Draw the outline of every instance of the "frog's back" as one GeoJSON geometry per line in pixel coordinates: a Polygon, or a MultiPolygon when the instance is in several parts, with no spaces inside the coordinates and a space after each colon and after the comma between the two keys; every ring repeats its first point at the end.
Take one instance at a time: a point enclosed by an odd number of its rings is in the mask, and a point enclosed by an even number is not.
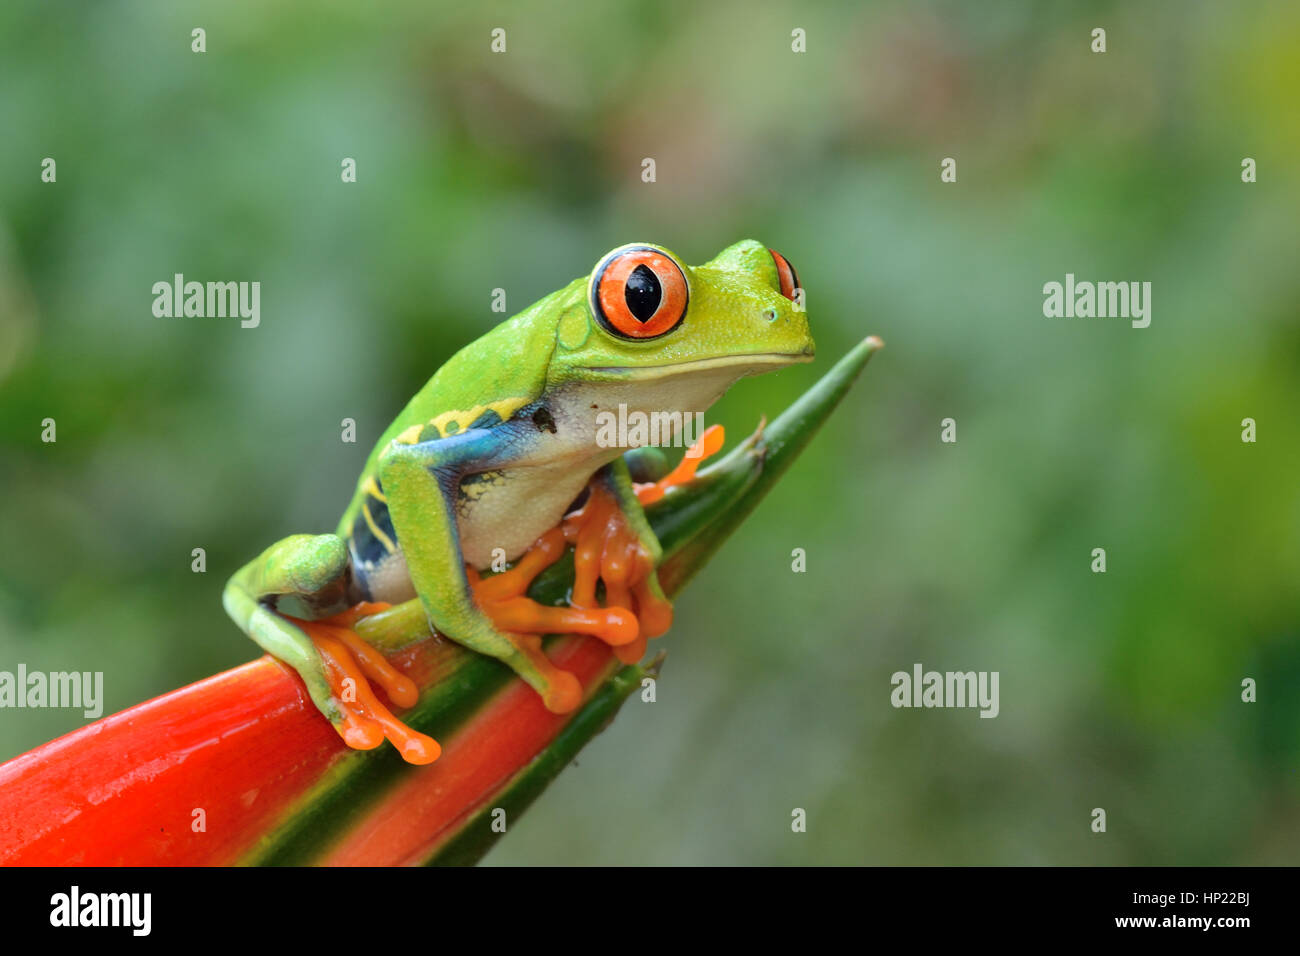
{"type": "Polygon", "coordinates": [[[370,453],[350,503],[340,521],[337,533],[349,542],[354,562],[359,570],[374,569],[400,551],[377,472],[379,457],[395,436],[414,426],[423,429],[425,437],[448,437],[472,428],[490,428],[506,420],[542,395],[556,340],[556,315],[570,305],[566,300],[581,294],[581,281],[576,281],[501,324],[453,355],[427,382],[386,429],[370,453]]]}

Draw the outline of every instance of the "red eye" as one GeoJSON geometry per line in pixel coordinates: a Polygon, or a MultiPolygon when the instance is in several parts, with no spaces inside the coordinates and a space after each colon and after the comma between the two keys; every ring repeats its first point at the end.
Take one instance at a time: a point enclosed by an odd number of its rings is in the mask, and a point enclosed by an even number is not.
{"type": "Polygon", "coordinates": [[[780,283],[780,293],[788,299],[795,300],[795,290],[800,288],[798,277],[793,267],[785,257],[774,249],[768,249],[776,265],[780,283]]]}
{"type": "Polygon", "coordinates": [[[593,312],[604,328],[622,338],[649,339],[671,332],[685,316],[688,299],[688,286],[682,270],[669,256],[658,250],[647,246],[627,246],[614,250],[599,263],[594,271],[589,289],[590,302],[593,312]]]}

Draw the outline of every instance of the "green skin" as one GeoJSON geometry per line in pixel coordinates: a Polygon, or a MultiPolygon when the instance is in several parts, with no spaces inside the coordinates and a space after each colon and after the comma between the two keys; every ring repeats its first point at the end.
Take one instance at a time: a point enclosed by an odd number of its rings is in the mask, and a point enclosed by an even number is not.
{"type": "Polygon", "coordinates": [[[342,718],[318,652],[306,634],[283,614],[311,620],[332,616],[361,600],[401,603],[418,599],[430,626],[456,642],[505,662],[549,701],[553,687],[473,601],[465,564],[481,569],[516,559],[542,534],[554,527],[593,479],[607,484],[629,524],[657,561],[661,551],[634,493],[623,449],[597,441],[599,413],[702,412],[741,377],[813,359],[814,345],[804,313],[781,293],[777,267],[767,248],[749,239],[736,243],[702,266],[688,267],[666,249],[642,243],[674,260],[685,276],[690,294],[684,318],[674,329],[654,339],[623,338],[604,327],[593,313],[592,276],[576,279],[462,349],[437,372],[386,430],[371,453],[335,534],[290,536],[273,545],[229,579],[222,599],[229,615],[262,649],[295,668],[319,710],[336,725],[342,718]]]}

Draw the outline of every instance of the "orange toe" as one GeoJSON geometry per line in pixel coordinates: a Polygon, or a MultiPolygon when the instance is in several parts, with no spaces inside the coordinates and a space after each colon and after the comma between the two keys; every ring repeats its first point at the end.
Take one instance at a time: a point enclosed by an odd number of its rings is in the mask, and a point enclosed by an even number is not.
{"type": "MultiPolygon", "coordinates": [[[[654,581],[655,567],[650,553],[630,526],[611,493],[600,484],[594,484],[583,508],[566,517],[564,524],[566,537],[574,543],[575,579],[571,602],[576,607],[595,607],[597,583],[603,584],[606,612],[624,611],[636,621],[636,633],[627,639],[608,640],[618,658],[625,663],[634,663],[644,657],[647,639],[660,636],[671,627],[673,606],[658,593],[654,581]]],[[[691,450],[699,453],[664,479],[668,484],[688,480],[698,463],[722,445],[722,430],[714,425],[691,450]]]]}
{"type": "Polygon", "coordinates": [[[687,483],[693,479],[699,466],[708,458],[719,452],[725,441],[725,431],[722,425],[713,425],[708,427],[698,440],[689,448],[680,462],[668,475],[656,482],[636,486],[637,499],[644,505],[659,501],[670,488],[687,483]]]}
{"type": "MultiPolygon", "coordinates": [[[[584,691],[575,676],[552,665],[540,646],[542,634],[585,634],[609,644],[620,661],[633,664],[644,656],[648,638],[659,637],[671,627],[673,606],[661,596],[654,582],[654,562],[648,549],[632,529],[611,490],[600,481],[591,484],[586,502],[540,539],[506,571],[485,577],[470,566],[465,569],[476,602],[498,631],[526,657],[536,675],[531,677],[549,711],[566,714],[580,705],[584,691]],[[532,582],[542,570],[559,560],[570,543],[574,550],[574,582],[567,607],[544,606],[525,596],[532,582]],[[603,606],[596,595],[603,586],[603,606]]],[[[722,429],[714,425],[691,450],[695,454],[659,484],[665,488],[691,479],[699,462],[722,446],[722,429]]]]}
{"type": "Polygon", "coordinates": [[[584,634],[598,638],[611,645],[621,645],[634,640],[640,632],[636,616],[623,608],[564,608],[541,605],[527,598],[520,597],[497,602],[483,602],[483,608],[498,629],[504,632],[531,634],[584,634]]]}
{"type": "Polygon", "coordinates": [[[313,642],[321,656],[331,688],[344,716],[335,727],[346,744],[354,749],[371,750],[387,738],[410,764],[428,764],[436,760],[441,752],[440,745],[432,738],[414,730],[397,718],[372,690],[371,681],[382,688],[389,699],[398,707],[407,708],[418,702],[418,689],[412,680],[398,671],[379,652],[356,636],[349,626],[365,613],[355,608],[333,618],[321,621],[296,621],[313,642]]]}
{"type": "Polygon", "coordinates": [[[640,636],[633,642],[613,648],[613,652],[622,663],[630,665],[639,662],[645,654],[647,646],[647,640],[646,636],[640,636]]]}
{"type": "Polygon", "coordinates": [[[550,689],[543,699],[545,705],[551,712],[559,714],[569,713],[574,710],[581,704],[583,696],[583,688],[577,677],[568,671],[558,670],[552,677],[550,689]]]}

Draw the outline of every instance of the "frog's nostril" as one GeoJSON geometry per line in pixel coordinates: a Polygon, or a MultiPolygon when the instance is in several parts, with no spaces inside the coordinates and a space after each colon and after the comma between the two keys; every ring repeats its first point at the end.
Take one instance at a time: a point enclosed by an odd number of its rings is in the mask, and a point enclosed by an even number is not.
{"type": "Polygon", "coordinates": [[[762,311],[763,317],[769,322],[774,322],[776,319],[778,314],[776,308],[768,308],[762,311]]]}

